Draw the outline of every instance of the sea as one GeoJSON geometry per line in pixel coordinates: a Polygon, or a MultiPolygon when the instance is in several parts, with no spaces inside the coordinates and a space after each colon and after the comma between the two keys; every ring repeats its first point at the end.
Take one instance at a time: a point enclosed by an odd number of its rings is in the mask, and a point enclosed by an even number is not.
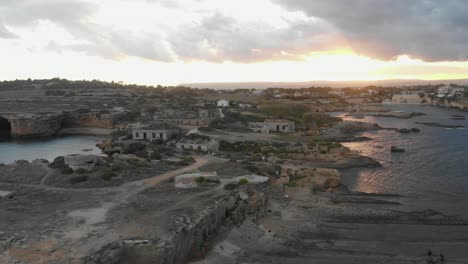
{"type": "Polygon", "coordinates": [[[367,117],[358,119],[349,116],[345,113],[333,113],[333,115],[348,120],[376,123],[385,128],[419,128],[421,132],[404,134],[391,130],[383,130],[366,132],[359,134],[372,139],[368,141],[361,142],[343,143],[347,147],[359,151],[361,155],[370,157],[380,162],[384,167],[375,169],[354,169],[342,171],[342,181],[352,190],[373,193],[399,194],[408,198],[409,203],[419,208],[427,208],[452,213],[468,212],[468,118],[467,113],[459,110],[423,105],[385,105],[384,107],[393,111],[416,112],[424,113],[424,116],[416,116],[409,119],[402,119],[387,117],[367,117]],[[462,128],[448,128],[428,126],[416,123],[437,123],[448,125],[465,126],[462,128]],[[390,151],[391,145],[405,149],[405,153],[394,153],[390,151]],[[461,115],[466,116],[467,120],[454,120],[450,118],[454,115],[461,115]]]}
{"type": "Polygon", "coordinates": [[[30,161],[41,158],[51,161],[57,157],[72,154],[101,154],[101,150],[95,145],[105,140],[105,137],[89,136],[64,136],[66,137],[50,138],[52,139],[9,141],[0,141],[0,163],[7,164],[11,163],[17,160],[25,160],[30,161]]]}

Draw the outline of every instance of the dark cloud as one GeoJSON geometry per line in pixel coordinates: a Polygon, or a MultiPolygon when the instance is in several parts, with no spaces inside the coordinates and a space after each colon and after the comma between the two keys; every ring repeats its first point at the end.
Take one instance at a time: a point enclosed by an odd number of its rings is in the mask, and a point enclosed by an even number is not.
{"type": "MultiPolygon", "coordinates": [[[[99,56],[110,59],[117,59],[126,56],[134,56],[152,60],[165,61],[174,61],[169,49],[160,36],[154,33],[149,33],[144,35],[117,29],[112,27],[95,24],[89,22],[89,18],[97,11],[98,7],[90,2],[78,0],[39,0],[33,1],[17,0],[15,1],[0,2],[0,11],[5,20],[6,24],[26,27],[43,20],[49,21],[61,27],[70,33],[78,40],[87,42],[84,44],[66,45],[60,44],[60,40],[52,39],[47,48],[50,50],[61,51],[69,49],[84,52],[90,55],[99,56]]],[[[14,34],[8,31],[0,23],[0,37],[14,37],[14,34]]]]}
{"type": "Polygon", "coordinates": [[[219,13],[216,13],[207,17],[200,22],[192,25],[188,25],[171,34],[169,40],[175,53],[185,60],[197,60],[222,61],[227,60],[248,62],[275,59],[297,59],[298,54],[307,51],[325,49],[327,43],[330,41],[332,30],[321,22],[303,21],[290,22],[286,27],[278,28],[268,24],[260,22],[239,22],[235,18],[226,16],[219,13]]]}
{"type": "Polygon", "coordinates": [[[378,0],[355,0],[351,1],[337,0],[273,0],[290,10],[305,12],[308,16],[320,18],[334,25],[348,40],[353,49],[359,53],[385,59],[389,59],[399,55],[405,54],[431,61],[444,60],[468,60],[468,17],[465,12],[468,8],[468,1],[462,0],[378,0]]]}

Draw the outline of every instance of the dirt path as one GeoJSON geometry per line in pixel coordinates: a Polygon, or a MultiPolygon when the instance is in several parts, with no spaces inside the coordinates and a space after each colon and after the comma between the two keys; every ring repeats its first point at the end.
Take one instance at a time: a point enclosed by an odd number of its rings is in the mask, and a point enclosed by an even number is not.
{"type": "MultiPolygon", "coordinates": [[[[26,263],[33,264],[60,263],[79,263],[79,259],[83,256],[89,255],[97,249],[119,238],[117,232],[109,232],[109,226],[105,224],[110,211],[120,205],[128,202],[130,198],[142,191],[155,186],[178,175],[195,170],[210,162],[209,157],[195,157],[195,163],[188,166],[172,171],[168,172],[146,179],[128,183],[121,186],[108,188],[76,190],[82,192],[87,192],[91,195],[97,194],[101,197],[94,207],[83,208],[66,212],[66,216],[71,219],[70,223],[57,228],[55,235],[47,236],[38,241],[33,241],[27,248],[14,247],[10,248],[0,256],[0,263],[16,263],[17,260],[26,260],[26,263]],[[60,238],[56,236],[57,233],[61,233],[60,238]]],[[[27,186],[48,190],[59,191],[76,191],[73,189],[56,188],[40,185],[27,186]]]]}

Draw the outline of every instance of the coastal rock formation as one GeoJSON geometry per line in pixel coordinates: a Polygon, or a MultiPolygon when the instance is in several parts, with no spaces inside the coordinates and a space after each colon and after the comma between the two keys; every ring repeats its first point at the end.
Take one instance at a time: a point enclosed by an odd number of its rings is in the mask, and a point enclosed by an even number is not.
{"type": "Polygon", "coordinates": [[[101,111],[94,111],[87,109],[78,109],[80,110],[64,112],[63,123],[63,127],[83,127],[100,128],[111,129],[114,127],[113,114],[101,111]]]}
{"type": "Polygon", "coordinates": [[[407,134],[411,132],[411,130],[406,128],[401,128],[403,129],[397,129],[397,132],[407,134]]]}
{"type": "Polygon", "coordinates": [[[391,152],[405,152],[405,149],[396,147],[397,146],[392,146],[391,148],[391,152]]]}
{"type": "Polygon", "coordinates": [[[21,138],[44,137],[55,136],[61,127],[62,116],[58,114],[52,113],[38,113],[36,114],[0,114],[5,119],[9,122],[11,131],[9,133],[12,138],[21,138]]]}

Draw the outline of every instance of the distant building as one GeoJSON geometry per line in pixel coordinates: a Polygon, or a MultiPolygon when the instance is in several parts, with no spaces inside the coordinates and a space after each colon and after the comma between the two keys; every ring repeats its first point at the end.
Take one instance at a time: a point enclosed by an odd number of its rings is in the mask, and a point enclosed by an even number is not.
{"type": "Polygon", "coordinates": [[[217,101],[217,106],[220,107],[229,107],[230,105],[230,101],[222,99],[222,100],[217,101]]]}
{"type": "Polygon", "coordinates": [[[342,91],[340,90],[331,90],[333,91],[329,91],[328,94],[333,95],[340,96],[338,97],[342,97],[346,94],[342,91]]]}
{"type": "Polygon", "coordinates": [[[279,119],[268,119],[263,122],[250,122],[248,123],[250,128],[254,131],[264,133],[278,132],[283,133],[290,133],[295,132],[295,123],[291,121],[287,120],[279,119]]]}
{"type": "Polygon", "coordinates": [[[464,96],[465,89],[463,88],[447,86],[445,86],[438,89],[437,94],[436,96],[439,98],[463,98],[464,96]]]}
{"type": "Polygon", "coordinates": [[[152,141],[159,140],[166,141],[171,138],[171,136],[176,132],[172,129],[171,129],[169,125],[162,123],[160,124],[156,124],[150,125],[146,127],[135,129],[132,130],[132,136],[133,140],[141,140],[152,141]]]}
{"type": "Polygon", "coordinates": [[[177,142],[176,145],[177,148],[183,150],[190,150],[206,152],[218,152],[219,150],[219,142],[216,140],[212,139],[194,138],[196,139],[183,138],[177,142]]]}
{"type": "Polygon", "coordinates": [[[250,104],[243,103],[239,103],[239,108],[254,108],[254,105],[250,104]]]}
{"type": "Polygon", "coordinates": [[[199,109],[198,113],[193,111],[167,111],[161,115],[153,117],[155,121],[179,125],[196,126],[206,126],[210,124],[214,120],[218,118],[223,118],[225,113],[220,109],[199,109]]]}
{"type": "Polygon", "coordinates": [[[392,103],[397,104],[420,104],[423,102],[425,93],[424,92],[424,91],[407,91],[392,96],[392,103]]]}

